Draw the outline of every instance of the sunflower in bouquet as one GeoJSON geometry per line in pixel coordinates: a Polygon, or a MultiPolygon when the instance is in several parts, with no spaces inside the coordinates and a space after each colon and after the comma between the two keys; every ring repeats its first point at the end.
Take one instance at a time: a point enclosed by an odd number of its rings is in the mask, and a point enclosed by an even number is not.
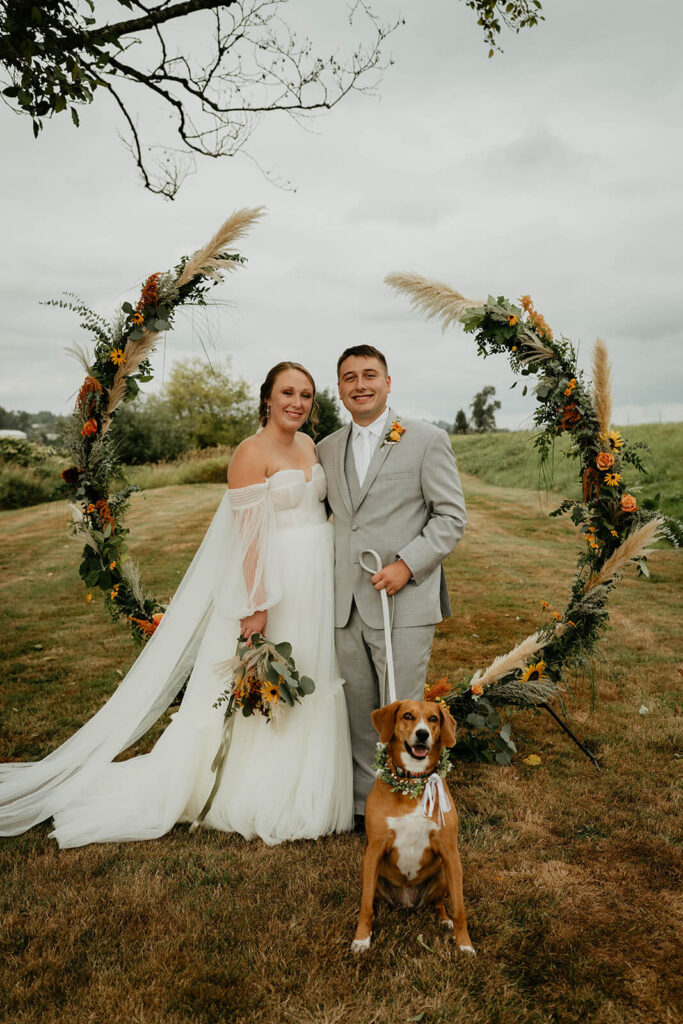
{"type": "Polygon", "coordinates": [[[251,635],[249,643],[241,637],[238,641],[235,656],[219,666],[219,672],[229,680],[229,685],[219,696],[214,706],[219,707],[226,703],[225,718],[229,718],[239,709],[246,718],[258,713],[270,721],[279,716],[286,706],[292,707],[316,689],[313,680],[304,675],[300,676],[292,656],[292,647],[288,642],[272,643],[259,633],[251,635]]]}

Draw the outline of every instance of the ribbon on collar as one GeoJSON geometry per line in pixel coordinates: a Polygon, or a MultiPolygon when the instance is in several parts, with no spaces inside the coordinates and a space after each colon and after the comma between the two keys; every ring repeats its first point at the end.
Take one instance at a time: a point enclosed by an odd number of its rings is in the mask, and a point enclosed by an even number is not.
{"type": "Polygon", "coordinates": [[[429,818],[438,808],[438,823],[441,828],[445,821],[445,813],[451,809],[452,804],[446,787],[442,778],[438,773],[434,772],[428,777],[419,805],[425,815],[429,818]]]}

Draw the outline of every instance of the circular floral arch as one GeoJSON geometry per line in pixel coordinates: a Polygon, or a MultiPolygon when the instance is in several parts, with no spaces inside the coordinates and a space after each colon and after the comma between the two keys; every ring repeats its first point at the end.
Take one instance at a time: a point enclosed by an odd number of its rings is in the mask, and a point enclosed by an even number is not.
{"type": "Polygon", "coordinates": [[[456,322],[475,338],[479,355],[505,354],[513,374],[532,381],[537,404],[533,419],[539,430],[534,440],[542,462],[548,461],[555,439],[569,433],[571,442],[567,455],[576,461],[582,488],[581,500],[565,499],[551,516],[568,514],[586,540],[570,588],[569,600],[563,612],[549,611],[547,624],[505,653],[452,688],[445,681],[431,688],[427,695],[444,701],[458,721],[468,727],[469,735],[456,754],[467,753],[508,764],[515,750],[509,722],[504,723],[500,711],[512,707],[546,707],[560,692],[572,667],[585,663],[608,622],[607,602],[620,574],[633,562],[647,575],[645,563],[650,546],[661,536],[677,546],[683,527],[680,522],[660,513],[652,501],[640,504],[629,491],[627,478],[630,471],[644,471],[639,451],[648,445],[630,442],[611,427],[612,396],[607,349],[602,339],[596,342],[593,358],[592,388],[577,364],[577,352],[569,340],[556,338],[547,322],[527,294],[516,304],[506,298],[489,296],[486,302],[471,300],[444,284],[415,275],[391,274],[385,279],[390,286],[409,297],[413,308],[440,320],[444,330],[456,322]]]}
{"type": "MultiPolygon", "coordinates": [[[[626,567],[635,562],[644,573],[648,549],[660,535],[677,544],[683,528],[678,521],[659,513],[652,502],[640,505],[627,488],[626,470],[643,470],[638,450],[648,446],[630,443],[611,427],[611,389],[606,347],[599,339],[595,346],[592,389],[577,366],[576,352],[570,341],[557,338],[528,295],[516,304],[502,297],[480,302],[468,299],[450,287],[415,275],[393,274],[385,279],[393,288],[408,295],[414,308],[440,320],[444,329],[457,322],[475,336],[479,355],[506,354],[514,375],[536,379],[533,389],[538,404],[533,418],[539,430],[534,442],[544,463],[558,435],[571,434],[570,457],[576,460],[583,491],[582,500],[565,500],[552,515],[568,513],[585,538],[565,611],[552,613],[546,625],[454,687],[439,683],[428,694],[445,702],[468,733],[464,751],[505,765],[515,752],[509,725],[500,715],[505,708],[546,706],[560,691],[568,670],[591,653],[608,621],[607,602],[611,590],[626,567]]],[[[72,348],[86,374],[77,396],[68,442],[73,464],[62,472],[76,535],[85,542],[79,572],[85,584],[87,601],[99,589],[112,616],[128,620],[134,639],[143,643],[155,632],[165,605],[144,591],[137,566],[127,555],[125,515],[133,488],[124,482],[109,431],[120,403],[131,400],[153,376],[151,358],[162,332],[172,328],[175,310],[183,304],[205,304],[208,290],[245,260],[231,248],[264,212],[259,208],[236,211],[205,246],[164,274],[154,273],[146,281],[135,306],[126,301],[111,324],[81,303],[57,301],[51,304],[75,311],[95,341],[92,358],[79,348],[72,348]]]]}

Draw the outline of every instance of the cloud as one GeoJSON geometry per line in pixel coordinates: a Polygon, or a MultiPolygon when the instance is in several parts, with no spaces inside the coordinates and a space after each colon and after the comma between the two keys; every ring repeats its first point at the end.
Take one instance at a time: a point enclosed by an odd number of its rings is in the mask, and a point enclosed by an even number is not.
{"type": "MultiPolygon", "coordinates": [[[[385,350],[391,362],[396,406],[409,414],[450,420],[485,384],[494,384],[503,403],[498,422],[516,426],[534,411],[515,389],[504,361],[478,359],[471,337],[426,323],[382,283],[387,271],[416,270],[473,295],[531,293],[553,327],[578,342],[585,367],[595,335],[605,336],[615,363],[616,406],[650,417],[679,415],[675,358],[683,342],[678,298],[681,268],[683,142],[675,129],[682,90],[678,53],[680,5],[659,0],[656,17],[643,18],[643,7],[611,0],[544,3],[546,23],[503,41],[505,52],[489,61],[473,16],[464,5],[441,1],[409,8],[407,26],[390,40],[397,63],[387,71],[378,97],[352,96],[304,132],[288,119],[263,120],[251,147],[259,162],[296,181],[297,193],[272,188],[252,163],[241,159],[203,163],[172,205],[143,192],[116,134],[118,122],[104,95],[82,114],[82,130],[57,116],[35,143],[28,124],[0,109],[5,158],[0,167],[0,202],[5,238],[0,275],[3,369],[0,405],[65,410],[78,383],[78,369],[62,349],[82,333],[69,313],[39,306],[39,301],[72,289],[107,317],[136,292],[148,272],[165,269],[206,240],[232,208],[265,202],[269,214],[241,246],[250,262],[213,294],[227,302],[207,316],[182,316],[157,356],[159,379],[174,359],[210,351],[213,359],[231,355],[233,368],[256,387],[271,364],[287,356],[308,364],[322,386],[333,385],[336,356],[349,343],[366,340],[385,350]]],[[[338,39],[338,24],[326,6],[303,0],[294,13],[327,43],[338,39]]],[[[394,0],[379,0],[378,13],[387,19],[398,10],[394,0]]]]}

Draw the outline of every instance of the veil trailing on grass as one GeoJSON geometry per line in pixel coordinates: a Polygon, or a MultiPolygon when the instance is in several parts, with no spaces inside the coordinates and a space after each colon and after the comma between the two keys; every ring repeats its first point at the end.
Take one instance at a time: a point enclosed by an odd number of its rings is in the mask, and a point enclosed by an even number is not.
{"type": "Polygon", "coordinates": [[[156,630],[122,682],[103,707],[69,739],[40,762],[0,764],[0,835],[17,835],[40,822],[71,807],[113,759],[141,737],[165,711],[190,675],[209,621],[215,609],[223,616],[228,646],[238,639],[239,619],[258,609],[268,608],[279,600],[279,582],[270,571],[269,545],[272,532],[272,510],[265,483],[227,491],[196,554],[156,630]]]}

